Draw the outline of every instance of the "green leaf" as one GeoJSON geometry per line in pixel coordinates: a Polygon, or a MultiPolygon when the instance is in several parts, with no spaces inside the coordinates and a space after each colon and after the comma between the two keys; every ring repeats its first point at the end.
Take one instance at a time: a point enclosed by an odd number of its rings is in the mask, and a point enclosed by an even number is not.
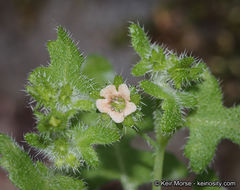
{"type": "Polygon", "coordinates": [[[163,53],[163,50],[158,46],[151,46],[150,42],[146,34],[143,29],[139,26],[135,24],[131,24],[129,28],[129,30],[131,38],[132,45],[135,50],[139,55],[142,59],[135,65],[134,66],[132,70],[132,74],[135,76],[141,76],[150,71],[154,70],[158,70],[163,67],[162,66],[164,61],[165,61],[165,57],[163,53]]]}
{"type": "Polygon", "coordinates": [[[37,127],[40,132],[53,132],[62,131],[68,128],[68,118],[74,114],[70,113],[72,112],[64,113],[57,111],[56,112],[55,110],[47,114],[46,116],[42,114],[40,117],[38,122],[37,127]]]}
{"type": "Polygon", "coordinates": [[[149,81],[141,81],[140,83],[140,87],[147,93],[155,97],[163,100],[162,107],[160,108],[164,111],[162,112],[155,112],[154,116],[155,120],[155,126],[160,129],[163,133],[172,133],[177,127],[182,126],[183,122],[183,120],[181,112],[182,107],[176,96],[175,92],[172,89],[168,88],[164,88],[160,86],[149,81]]]}
{"type": "Polygon", "coordinates": [[[82,122],[89,126],[94,126],[96,124],[96,120],[98,120],[98,118],[102,115],[96,112],[80,112],[74,116],[70,121],[71,122],[71,126],[75,126],[80,122],[82,122]]]}
{"type": "Polygon", "coordinates": [[[60,26],[58,28],[58,37],[56,41],[49,41],[47,45],[51,60],[51,63],[50,67],[52,70],[52,74],[55,74],[53,78],[63,82],[63,77],[65,81],[70,81],[74,78],[78,78],[80,74],[80,68],[84,61],[83,57],[78,50],[78,49],[71,39],[70,37],[64,29],[60,26]]]}
{"type": "Polygon", "coordinates": [[[132,45],[135,50],[139,55],[139,56],[143,58],[147,56],[147,53],[148,55],[151,49],[151,46],[148,38],[144,31],[140,26],[135,24],[131,24],[129,28],[130,38],[131,36],[131,41],[132,45]]]}
{"type": "Polygon", "coordinates": [[[133,127],[135,124],[135,122],[132,116],[130,115],[126,117],[123,122],[123,125],[127,127],[133,127]]]}
{"type": "Polygon", "coordinates": [[[49,141],[51,141],[48,135],[46,134],[42,134],[30,133],[26,133],[24,137],[24,138],[28,144],[32,145],[30,146],[36,147],[42,149],[47,148],[51,142],[49,141]]]}
{"type": "Polygon", "coordinates": [[[143,115],[143,119],[136,123],[137,127],[142,131],[140,132],[147,132],[152,131],[154,130],[154,126],[153,113],[158,107],[159,102],[155,100],[151,99],[153,98],[149,96],[147,96],[143,94],[142,97],[141,101],[143,105],[141,111],[143,115]]]}
{"type": "Polygon", "coordinates": [[[131,98],[130,96],[131,103],[132,101],[135,105],[139,105],[141,102],[141,96],[136,92],[131,92],[131,98]]]}
{"type": "Polygon", "coordinates": [[[132,70],[132,74],[135,76],[140,76],[144,75],[144,74],[152,69],[152,65],[148,63],[150,62],[148,60],[144,60],[144,59],[140,61],[135,65],[134,66],[132,70]]]}
{"type": "Polygon", "coordinates": [[[222,94],[217,80],[211,75],[209,71],[205,71],[203,77],[204,82],[198,85],[192,92],[196,97],[198,102],[196,111],[193,111],[187,118],[187,125],[190,130],[190,136],[186,146],[185,147],[185,154],[190,160],[190,166],[194,172],[199,173],[203,171],[207,166],[212,159],[215,153],[218,143],[223,139],[228,139],[239,145],[240,145],[240,106],[229,108],[224,107],[222,103],[222,94]]]}
{"type": "Polygon", "coordinates": [[[78,100],[74,103],[73,108],[84,111],[91,111],[95,109],[95,105],[92,101],[88,100],[78,100]]]}
{"type": "Polygon", "coordinates": [[[196,108],[198,102],[197,101],[196,97],[190,93],[188,92],[184,92],[184,91],[182,92],[177,92],[176,94],[178,98],[181,103],[181,105],[185,107],[186,108],[196,108]]]}
{"type": "Polygon", "coordinates": [[[30,83],[26,88],[27,92],[39,103],[37,104],[43,105],[46,107],[55,107],[56,104],[55,103],[57,99],[57,88],[55,88],[55,86],[51,81],[52,78],[50,73],[48,69],[43,67],[38,67],[40,68],[35,69],[30,75],[28,79],[30,83]]]}
{"type": "MultiPolygon", "coordinates": [[[[30,74],[27,88],[28,93],[38,102],[34,110],[38,122],[37,127],[40,133],[39,135],[35,134],[28,134],[25,138],[31,145],[41,150],[50,160],[54,162],[55,166],[62,169],[65,168],[69,169],[70,168],[77,169],[81,164],[83,155],[79,154],[78,150],[74,149],[74,144],[71,140],[72,136],[68,136],[65,134],[74,127],[72,120],[77,117],[80,112],[85,111],[91,112],[96,110],[95,101],[99,96],[99,85],[96,85],[94,81],[85,76],[81,71],[84,59],[77,47],[73,42],[69,35],[62,27],[58,27],[58,36],[56,41],[50,41],[47,45],[51,60],[51,62],[48,67],[41,67],[36,69],[30,74]]],[[[103,58],[99,56],[89,56],[86,65],[83,69],[83,71],[90,76],[97,70],[91,70],[91,68],[97,67],[100,78],[108,73],[112,73],[112,68],[108,62],[103,58]]],[[[95,123],[97,121],[95,117],[94,119],[95,123]]]]}
{"type": "MultiPolygon", "coordinates": [[[[83,175],[89,183],[89,189],[92,190],[100,187],[110,180],[120,180],[125,190],[136,190],[139,185],[146,183],[151,182],[151,176],[153,164],[153,158],[151,152],[145,152],[137,150],[131,147],[129,137],[125,137],[120,143],[118,143],[111,147],[98,146],[97,151],[101,164],[99,170],[96,171],[92,170],[84,171],[83,175]]],[[[165,158],[165,162],[163,172],[164,179],[168,179],[170,180],[174,179],[178,179],[186,176],[187,170],[185,166],[176,159],[172,154],[166,153],[165,158]]]]}
{"type": "Polygon", "coordinates": [[[159,85],[153,83],[153,82],[146,80],[140,82],[140,87],[147,93],[157,98],[162,99],[168,99],[170,95],[171,97],[170,90],[172,89],[168,88],[169,92],[165,89],[167,88],[160,87],[159,85]]]}
{"type": "MultiPolygon", "coordinates": [[[[105,123],[100,120],[97,126],[95,121],[91,127],[86,126],[80,121],[75,122],[71,121],[75,125],[68,129],[65,129],[64,133],[60,132],[53,134],[47,132],[38,134],[28,133],[25,135],[25,139],[28,143],[34,147],[39,149],[43,153],[52,161],[57,168],[64,169],[70,169],[76,170],[85,162],[91,167],[97,167],[99,162],[95,151],[92,145],[103,144],[112,144],[120,139],[119,131],[113,123],[105,123]]],[[[96,120],[99,116],[99,114],[90,115],[91,120],[96,120]]],[[[88,114],[84,114],[84,115],[88,116],[88,114]]]]}
{"type": "Polygon", "coordinates": [[[123,84],[123,80],[121,76],[117,75],[114,77],[114,83],[113,83],[115,86],[118,91],[118,87],[122,84],[123,84]]]}
{"type": "Polygon", "coordinates": [[[112,66],[109,61],[105,58],[101,56],[93,54],[87,56],[86,62],[83,66],[82,69],[82,73],[89,77],[89,78],[93,78],[97,85],[101,86],[106,84],[107,82],[112,81],[113,81],[114,75],[114,71],[112,66]]]}
{"type": "Polygon", "coordinates": [[[152,51],[152,55],[150,59],[150,61],[153,65],[153,70],[156,71],[160,71],[165,69],[167,65],[166,62],[166,58],[164,52],[164,50],[158,46],[154,46],[153,50],[152,51]]]}
{"type": "Polygon", "coordinates": [[[203,72],[202,63],[198,65],[193,57],[184,57],[180,59],[180,60],[172,62],[173,64],[173,66],[168,69],[168,73],[169,73],[171,78],[174,82],[176,88],[179,89],[183,86],[190,86],[191,82],[196,81],[198,81],[200,78],[200,74],[203,72]]]}
{"type": "Polygon", "coordinates": [[[83,56],[79,52],[76,46],[71,39],[67,33],[62,27],[58,27],[58,37],[56,41],[51,41],[47,44],[51,60],[51,64],[47,67],[40,67],[36,69],[30,74],[29,79],[29,83],[26,88],[28,93],[42,106],[46,109],[58,110],[65,113],[71,110],[85,110],[89,111],[95,109],[91,102],[91,94],[96,88],[95,83],[79,72],[84,61],[83,56]]]}
{"type": "Polygon", "coordinates": [[[92,167],[97,167],[98,165],[98,160],[97,155],[92,146],[92,145],[101,144],[110,144],[119,140],[120,136],[118,131],[116,127],[112,126],[106,126],[100,125],[92,127],[88,127],[81,124],[80,124],[68,133],[72,136],[71,137],[73,145],[81,155],[88,165],[92,167]]]}
{"type": "Polygon", "coordinates": [[[40,162],[33,163],[28,154],[23,151],[20,147],[7,136],[3,134],[0,134],[0,155],[1,153],[0,163],[1,167],[2,167],[9,172],[9,178],[16,187],[22,190],[60,190],[64,189],[75,190],[81,190],[85,189],[84,184],[82,181],[55,173],[40,162]]]}

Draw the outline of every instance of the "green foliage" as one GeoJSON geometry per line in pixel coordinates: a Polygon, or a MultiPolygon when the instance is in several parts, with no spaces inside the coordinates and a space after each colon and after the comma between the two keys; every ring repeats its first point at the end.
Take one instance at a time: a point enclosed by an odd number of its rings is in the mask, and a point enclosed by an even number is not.
{"type": "Polygon", "coordinates": [[[117,75],[116,75],[114,79],[113,85],[114,84],[116,88],[117,90],[119,86],[119,85],[123,84],[123,80],[121,76],[117,75]]]}
{"type": "Polygon", "coordinates": [[[79,77],[79,72],[82,64],[84,60],[83,57],[78,50],[76,46],[71,39],[65,30],[60,26],[59,28],[58,26],[58,37],[56,41],[49,41],[47,45],[51,60],[51,65],[50,67],[55,70],[53,73],[58,75],[53,76],[59,79],[61,82],[63,77],[67,80],[71,80],[75,77],[79,77]]]}
{"type": "Polygon", "coordinates": [[[66,176],[56,173],[51,169],[47,168],[44,164],[38,161],[34,164],[27,154],[14,142],[10,138],[3,134],[0,134],[0,154],[2,155],[0,160],[0,164],[3,168],[9,172],[9,178],[16,186],[18,188],[22,190],[60,190],[64,189],[75,190],[81,190],[85,189],[84,184],[81,180],[79,180],[66,176]]]}
{"type": "Polygon", "coordinates": [[[221,90],[217,81],[210,73],[209,71],[206,71],[203,76],[204,82],[198,85],[192,92],[196,97],[198,102],[196,111],[194,111],[188,116],[187,121],[187,125],[190,130],[190,135],[189,139],[185,148],[185,154],[190,160],[190,164],[193,171],[197,173],[202,172],[207,166],[212,159],[215,153],[216,147],[221,139],[228,139],[240,145],[240,106],[229,108],[224,107],[222,104],[222,95],[221,90]]]}
{"type": "Polygon", "coordinates": [[[96,154],[92,146],[90,145],[99,144],[109,144],[113,142],[118,141],[120,138],[118,130],[113,126],[102,126],[88,127],[81,125],[79,125],[70,131],[71,138],[73,143],[73,147],[77,148],[77,152],[80,152],[82,156],[89,166],[96,167],[98,166],[98,159],[96,154]]]}
{"type": "Polygon", "coordinates": [[[177,57],[174,53],[155,44],[151,45],[146,34],[144,32],[142,28],[137,25],[133,24],[129,27],[130,36],[132,40],[132,44],[134,48],[139,54],[141,58],[140,62],[133,67],[132,74],[136,76],[140,76],[148,72],[151,79],[140,82],[140,87],[147,93],[163,101],[154,113],[155,121],[155,128],[159,128],[162,133],[170,134],[180,127],[184,124],[184,111],[187,107],[193,109],[197,103],[194,97],[182,88],[193,85],[201,79],[201,75],[204,69],[202,63],[198,63],[194,58],[183,55],[177,57]],[[138,47],[140,43],[141,47],[138,47]]]}
{"type": "Polygon", "coordinates": [[[132,70],[132,74],[135,76],[141,76],[145,74],[147,72],[151,70],[151,64],[150,66],[147,60],[142,60],[140,61],[135,65],[134,66],[132,70]]]}
{"type": "Polygon", "coordinates": [[[140,26],[133,24],[131,24],[129,28],[130,38],[131,36],[131,42],[133,47],[138,54],[142,59],[142,60],[133,67],[132,74],[135,76],[139,76],[143,75],[150,70],[151,70],[151,66],[149,63],[148,59],[151,49],[151,45],[147,36],[144,32],[142,28],[140,26]]]}
{"type": "Polygon", "coordinates": [[[148,56],[147,55],[151,49],[151,44],[150,46],[149,40],[147,36],[144,32],[142,28],[139,26],[135,24],[131,24],[129,28],[130,35],[131,37],[131,41],[132,45],[135,50],[142,58],[146,56],[148,56]]]}
{"type": "MultiPolygon", "coordinates": [[[[240,107],[225,108],[222,104],[222,94],[217,81],[210,73],[207,68],[202,62],[184,54],[179,56],[165,48],[156,44],[152,44],[143,29],[135,24],[131,24],[129,28],[132,46],[140,57],[140,61],[133,67],[132,73],[135,77],[145,75],[146,79],[138,83],[141,89],[150,96],[140,96],[139,91],[136,87],[130,86],[130,101],[137,106],[136,112],[129,114],[122,112],[125,117],[123,123],[114,123],[107,111],[101,114],[96,108],[96,99],[103,99],[100,95],[100,90],[110,83],[118,89],[124,82],[121,76],[114,76],[113,68],[105,58],[97,55],[88,55],[86,61],[68,34],[62,27],[58,27],[58,39],[47,44],[51,62],[48,66],[35,69],[29,76],[26,88],[35,103],[33,111],[36,117],[38,133],[27,133],[24,138],[29,144],[48,157],[55,169],[49,168],[39,161],[33,163],[27,154],[13,141],[5,135],[0,134],[0,165],[8,171],[10,180],[21,190],[40,190],[85,189],[84,183],[75,178],[81,169],[81,175],[88,181],[90,190],[96,188],[110,180],[119,179],[126,190],[136,190],[139,185],[156,180],[161,180],[163,171],[163,178],[169,180],[178,179],[187,175],[187,171],[184,165],[178,161],[174,156],[168,153],[164,155],[165,148],[169,139],[176,130],[186,125],[190,128],[190,136],[185,149],[185,154],[190,160],[190,166],[195,173],[202,173],[214,156],[217,144],[223,139],[229,139],[240,145],[240,107]],[[137,150],[131,146],[131,141],[136,132],[143,137],[155,152],[148,152],[137,150]],[[154,129],[156,134],[156,140],[151,139],[145,132],[154,129]],[[65,174],[71,174],[71,178],[65,174]],[[101,145],[112,145],[107,147],[101,145]]],[[[106,103],[115,108],[120,112],[124,110],[126,103],[124,98],[120,95],[106,103]]],[[[219,180],[211,171],[208,175],[203,174],[198,176],[195,180],[219,180]]]]}
{"type": "Polygon", "coordinates": [[[139,93],[137,92],[135,87],[132,87],[130,96],[131,102],[133,102],[135,105],[139,105],[141,102],[141,97],[139,93]]]}
{"type": "Polygon", "coordinates": [[[141,111],[143,115],[143,119],[139,122],[138,121],[137,126],[141,132],[146,132],[153,131],[154,129],[154,122],[153,113],[158,107],[158,100],[153,100],[150,96],[146,96],[144,93],[142,96],[141,103],[146,106],[143,106],[141,111]]]}
{"type": "Polygon", "coordinates": [[[49,134],[45,133],[47,134],[41,133],[43,134],[30,133],[26,133],[24,137],[27,142],[34,147],[38,147],[36,148],[43,149],[48,147],[46,146],[49,146],[51,142],[49,136],[46,136],[49,134]]]}
{"type": "Polygon", "coordinates": [[[95,89],[94,83],[80,72],[81,67],[84,60],[82,56],[79,52],[77,48],[62,27],[58,27],[58,37],[56,41],[50,41],[48,44],[48,50],[50,54],[51,64],[47,67],[40,67],[36,69],[30,74],[29,79],[29,84],[26,88],[28,93],[42,106],[43,106],[47,109],[57,110],[65,113],[70,110],[92,110],[94,106],[88,106],[92,103],[88,102],[86,107],[86,102],[79,102],[81,100],[87,101],[91,101],[91,91],[95,89]],[[85,105],[81,108],[82,103],[85,105]]]}
{"type": "Polygon", "coordinates": [[[140,87],[147,93],[155,97],[163,100],[161,107],[162,111],[157,109],[154,113],[154,117],[156,121],[155,127],[159,128],[162,133],[171,133],[177,128],[183,126],[183,120],[182,111],[184,107],[188,107],[190,108],[194,107],[196,102],[193,96],[186,92],[182,93],[178,92],[177,94],[173,89],[165,87],[162,87],[149,81],[145,80],[140,82],[140,87]]]}
{"type": "Polygon", "coordinates": [[[95,55],[91,55],[87,57],[86,64],[83,65],[84,59],[67,33],[62,27],[58,27],[58,36],[56,41],[50,41],[47,45],[51,60],[51,64],[47,67],[41,67],[36,69],[30,74],[27,89],[28,93],[38,102],[35,108],[35,113],[38,122],[37,125],[40,134],[26,134],[25,139],[28,143],[47,155],[50,160],[52,160],[57,168],[70,168],[77,170],[85,162],[92,167],[96,167],[98,158],[91,144],[101,144],[112,143],[120,138],[116,130],[112,128],[104,129],[103,122],[96,126],[98,115],[93,119],[95,131],[92,131],[93,127],[88,128],[80,121],[79,117],[83,111],[92,112],[96,111],[95,104],[95,99],[99,98],[100,86],[112,79],[113,73],[110,63],[103,57],[95,55]],[[89,77],[95,77],[95,82],[88,78],[89,77]],[[107,135],[113,135],[111,139],[107,139],[107,135]],[[79,133],[87,135],[83,138],[79,133]],[[102,139],[102,141],[96,141],[96,139],[102,139]],[[75,138],[77,134],[80,138],[75,138]],[[104,142],[104,136],[106,139],[104,142]],[[85,73],[88,77],[84,75],[85,73]]]}
{"type": "Polygon", "coordinates": [[[185,149],[185,154],[190,160],[190,164],[193,171],[198,173],[203,171],[211,160],[214,155],[216,147],[220,140],[224,138],[229,139],[240,145],[240,133],[239,126],[240,110],[239,106],[227,109],[222,104],[222,93],[216,80],[209,72],[204,64],[200,61],[195,60],[193,57],[182,54],[178,56],[174,53],[155,44],[150,44],[147,36],[139,25],[131,24],[129,30],[133,47],[140,56],[141,60],[133,67],[132,74],[136,76],[141,76],[148,72],[149,80],[140,82],[140,87],[147,93],[160,100],[159,104],[154,112],[154,126],[157,133],[163,134],[165,133],[170,134],[180,127],[185,125],[185,115],[191,111],[187,119],[187,124],[190,129],[190,137],[185,149]],[[189,112],[185,112],[187,107],[189,112]]]}
{"type": "Polygon", "coordinates": [[[203,71],[202,67],[201,69],[202,64],[195,64],[195,59],[192,57],[183,57],[176,61],[173,61],[174,65],[168,69],[168,72],[171,78],[174,82],[176,88],[180,89],[183,86],[190,86],[192,81],[197,81],[200,79],[199,76],[203,71]]]}
{"type": "Polygon", "coordinates": [[[106,84],[109,81],[113,81],[114,75],[113,67],[107,59],[99,55],[92,54],[87,56],[86,63],[83,65],[82,72],[84,74],[91,78],[93,78],[97,85],[101,86],[106,84]]]}
{"type": "Polygon", "coordinates": [[[132,45],[135,50],[139,55],[141,59],[132,69],[132,74],[135,76],[141,76],[148,72],[152,75],[156,72],[161,72],[161,74],[166,75],[166,79],[174,82],[175,88],[179,89],[183,87],[190,86],[192,82],[196,82],[200,80],[200,75],[203,71],[202,65],[191,56],[182,55],[178,57],[174,53],[155,44],[151,44],[147,36],[141,27],[135,24],[131,24],[129,28],[129,32],[131,37],[132,45]]]}
{"type": "Polygon", "coordinates": [[[132,116],[130,115],[128,116],[124,119],[123,124],[124,126],[129,127],[135,126],[135,122],[132,116]]]}
{"type": "Polygon", "coordinates": [[[85,162],[91,167],[98,167],[98,159],[96,154],[92,146],[96,144],[110,144],[120,139],[119,132],[112,122],[111,126],[109,124],[104,127],[104,123],[89,127],[79,122],[74,126],[70,128],[72,129],[66,130],[64,134],[56,134],[54,136],[48,133],[41,133],[40,135],[31,133],[27,133],[25,136],[25,140],[31,145],[39,149],[49,157],[54,163],[56,167],[61,168],[71,168],[78,171],[78,167],[82,166],[82,163],[85,162]]]}
{"type": "Polygon", "coordinates": [[[40,114],[39,112],[38,117],[39,121],[37,125],[37,127],[40,132],[54,132],[61,131],[65,130],[68,126],[68,118],[73,115],[71,112],[64,113],[57,111],[53,110],[52,112],[48,113],[48,115],[40,114]]]}
{"type": "Polygon", "coordinates": [[[166,57],[164,53],[164,50],[158,46],[153,46],[152,52],[151,54],[152,56],[150,58],[150,62],[152,63],[152,67],[154,71],[159,71],[165,69],[166,65],[167,65],[166,62],[166,60],[167,62],[166,57]]]}
{"type": "Polygon", "coordinates": [[[158,121],[157,123],[157,127],[161,129],[161,131],[165,133],[169,133],[173,132],[176,128],[177,127],[182,125],[181,105],[178,103],[176,97],[173,96],[173,92],[171,92],[170,88],[168,92],[166,88],[161,88],[161,87],[149,81],[143,81],[139,84],[144,91],[157,98],[163,99],[162,107],[163,113],[160,114],[158,110],[155,111],[155,117],[158,121]]]}
{"type": "MultiPolygon", "coordinates": [[[[84,176],[89,184],[89,189],[93,190],[101,186],[110,180],[120,180],[125,190],[136,190],[139,185],[146,183],[151,182],[151,176],[152,172],[153,162],[152,152],[146,152],[134,149],[130,144],[131,138],[127,137],[120,142],[111,147],[97,146],[97,152],[99,156],[101,163],[99,170],[95,171],[85,171],[84,176]]],[[[172,180],[182,178],[186,176],[187,170],[185,166],[177,160],[175,156],[169,153],[167,153],[165,157],[166,163],[164,169],[164,179],[172,180]]]]}
{"type": "MultiPolygon", "coordinates": [[[[166,69],[167,65],[166,55],[165,54],[164,49],[159,46],[152,44],[150,49],[147,54],[141,55],[140,54],[141,60],[133,67],[132,72],[132,74],[135,76],[141,76],[148,72],[154,72],[161,71],[165,69],[166,69]]],[[[137,36],[132,36],[132,38],[137,38],[137,36]]],[[[139,30],[142,30],[140,27],[139,30]]]]}

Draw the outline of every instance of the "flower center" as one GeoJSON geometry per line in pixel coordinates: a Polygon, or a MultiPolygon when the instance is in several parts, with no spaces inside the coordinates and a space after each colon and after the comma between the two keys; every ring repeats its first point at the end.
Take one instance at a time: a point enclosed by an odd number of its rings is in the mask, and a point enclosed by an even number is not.
{"type": "Polygon", "coordinates": [[[111,107],[112,111],[118,112],[122,112],[124,109],[126,105],[126,103],[124,99],[124,98],[116,96],[112,98],[111,103],[111,107]]]}

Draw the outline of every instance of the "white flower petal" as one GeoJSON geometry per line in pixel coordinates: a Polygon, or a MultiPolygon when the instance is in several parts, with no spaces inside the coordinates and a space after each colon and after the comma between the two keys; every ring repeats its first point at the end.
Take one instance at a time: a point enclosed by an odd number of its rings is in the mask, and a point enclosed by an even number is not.
{"type": "Polygon", "coordinates": [[[118,91],[119,93],[125,100],[130,101],[130,92],[126,84],[122,84],[118,87],[118,91]]]}
{"type": "Polygon", "coordinates": [[[105,99],[97,99],[96,102],[96,106],[99,111],[103,113],[108,113],[112,110],[111,109],[110,105],[109,100],[105,99]]]}
{"type": "Polygon", "coordinates": [[[124,117],[122,112],[118,112],[112,111],[108,113],[111,118],[112,118],[114,122],[119,123],[123,122],[124,121],[124,117]]]}
{"type": "Polygon", "coordinates": [[[107,99],[111,98],[113,95],[117,95],[118,94],[115,86],[113,85],[108,85],[107,87],[103,88],[100,92],[100,96],[101,96],[107,99]]]}
{"type": "Polygon", "coordinates": [[[135,104],[131,102],[126,102],[126,106],[123,112],[124,116],[125,117],[132,113],[136,111],[136,109],[137,109],[135,104]]]}

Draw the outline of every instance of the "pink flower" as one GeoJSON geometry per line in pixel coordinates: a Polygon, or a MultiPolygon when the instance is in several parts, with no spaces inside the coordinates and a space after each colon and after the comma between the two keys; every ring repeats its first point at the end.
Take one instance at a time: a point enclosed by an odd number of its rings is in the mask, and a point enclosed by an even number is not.
{"type": "Polygon", "coordinates": [[[118,91],[117,91],[115,86],[113,85],[109,85],[100,91],[100,96],[104,97],[106,99],[99,99],[96,101],[96,105],[99,111],[103,113],[107,113],[116,123],[120,123],[123,122],[125,117],[136,111],[136,106],[134,103],[130,102],[130,92],[126,84],[122,84],[118,87],[118,91]]]}

